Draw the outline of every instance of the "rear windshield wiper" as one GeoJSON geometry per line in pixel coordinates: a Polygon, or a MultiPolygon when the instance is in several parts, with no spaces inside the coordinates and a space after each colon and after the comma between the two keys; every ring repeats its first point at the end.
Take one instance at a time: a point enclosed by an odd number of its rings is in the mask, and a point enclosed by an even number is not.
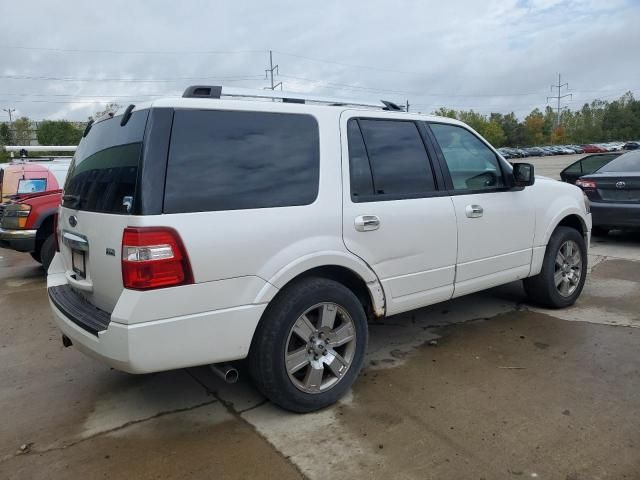
{"type": "Polygon", "coordinates": [[[79,204],[81,199],[80,196],[76,195],[69,194],[65,194],[62,198],[63,198],[63,202],[69,202],[74,204],[75,205],[79,204]]]}

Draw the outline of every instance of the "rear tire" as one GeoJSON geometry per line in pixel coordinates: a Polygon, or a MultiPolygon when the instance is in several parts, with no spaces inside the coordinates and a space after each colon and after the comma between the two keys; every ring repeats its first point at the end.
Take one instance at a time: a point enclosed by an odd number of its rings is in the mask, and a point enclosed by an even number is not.
{"type": "Polygon", "coordinates": [[[333,404],[346,393],[355,380],[363,364],[368,336],[366,315],[363,306],[353,292],[341,284],[329,279],[312,277],[300,280],[284,289],[268,307],[255,333],[248,360],[249,370],[257,388],[274,403],[283,408],[295,412],[310,412],[333,404]]]}
{"type": "Polygon", "coordinates": [[[53,233],[46,238],[41,247],[40,251],[41,263],[46,273],[56,253],[55,248],[55,239],[53,233]]]}
{"type": "Polygon", "coordinates": [[[523,284],[530,301],[538,305],[549,308],[563,308],[572,305],[580,295],[585,283],[587,266],[587,250],[583,236],[579,232],[572,228],[560,226],[553,233],[547,246],[541,272],[535,276],[524,279],[523,284]]]}

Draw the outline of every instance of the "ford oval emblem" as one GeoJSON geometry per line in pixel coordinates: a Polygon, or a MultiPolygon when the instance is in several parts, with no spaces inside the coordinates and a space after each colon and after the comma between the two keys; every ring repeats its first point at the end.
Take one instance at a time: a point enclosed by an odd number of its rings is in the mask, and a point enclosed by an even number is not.
{"type": "Polygon", "coordinates": [[[68,218],[68,221],[71,227],[76,227],[77,223],[77,217],[74,215],[73,215],[68,218]]]}
{"type": "Polygon", "coordinates": [[[616,184],[616,188],[621,189],[625,188],[626,187],[626,183],[623,181],[618,181],[616,184]]]}

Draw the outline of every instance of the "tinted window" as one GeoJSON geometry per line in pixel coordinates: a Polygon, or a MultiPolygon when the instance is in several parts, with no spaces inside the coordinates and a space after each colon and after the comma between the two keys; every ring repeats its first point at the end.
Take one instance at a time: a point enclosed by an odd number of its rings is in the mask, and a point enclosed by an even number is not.
{"type": "Polygon", "coordinates": [[[75,209],[109,213],[128,213],[123,203],[124,197],[133,197],[135,193],[137,175],[140,162],[144,132],[148,110],[134,112],[124,127],[120,125],[121,116],[95,123],[86,137],[81,140],[71,165],[65,186],[65,195],[64,206],[75,209]]]}
{"type": "Polygon", "coordinates": [[[363,196],[374,195],[373,180],[369,162],[361,132],[356,119],[349,120],[347,129],[350,173],[350,180],[351,194],[352,198],[360,198],[363,196]]]}
{"type": "Polygon", "coordinates": [[[455,190],[472,190],[493,189],[504,185],[501,170],[495,153],[477,137],[465,128],[453,125],[441,124],[430,124],[430,125],[445,158],[455,190]]]}
{"type": "Polygon", "coordinates": [[[361,119],[359,121],[366,148],[373,176],[373,187],[376,195],[408,196],[424,194],[435,190],[435,183],[429,160],[419,132],[414,122],[361,119]]]}
{"type": "Polygon", "coordinates": [[[604,154],[600,155],[595,155],[586,157],[581,160],[582,166],[582,173],[585,174],[593,173],[604,165],[605,165],[618,156],[618,154],[604,154]]]}
{"type": "Polygon", "coordinates": [[[633,152],[626,153],[613,160],[598,171],[598,173],[603,172],[640,172],[640,151],[631,151],[633,152]]]}
{"type": "Polygon", "coordinates": [[[582,162],[578,161],[568,167],[564,170],[564,173],[581,173],[582,171],[581,167],[581,163],[582,162]]]}
{"type": "Polygon", "coordinates": [[[306,115],[232,111],[203,111],[184,110],[175,112],[167,172],[164,209],[165,213],[261,208],[311,204],[317,198],[319,181],[319,140],[317,123],[313,117],[306,115]]]}

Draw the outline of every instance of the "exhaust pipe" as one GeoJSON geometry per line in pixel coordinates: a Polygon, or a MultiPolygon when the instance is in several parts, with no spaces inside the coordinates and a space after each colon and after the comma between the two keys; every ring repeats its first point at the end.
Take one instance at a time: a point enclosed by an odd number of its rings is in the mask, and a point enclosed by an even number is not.
{"type": "Polygon", "coordinates": [[[229,384],[233,384],[237,382],[239,378],[239,373],[236,368],[229,364],[213,364],[209,366],[213,372],[219,377],[229,384]]]}
{"type": "Polygon", "coordinates": [[[62,343],[65,348],[72,346],[72,342],[70,338],[63,334],[62,337],[62,343]]]}

